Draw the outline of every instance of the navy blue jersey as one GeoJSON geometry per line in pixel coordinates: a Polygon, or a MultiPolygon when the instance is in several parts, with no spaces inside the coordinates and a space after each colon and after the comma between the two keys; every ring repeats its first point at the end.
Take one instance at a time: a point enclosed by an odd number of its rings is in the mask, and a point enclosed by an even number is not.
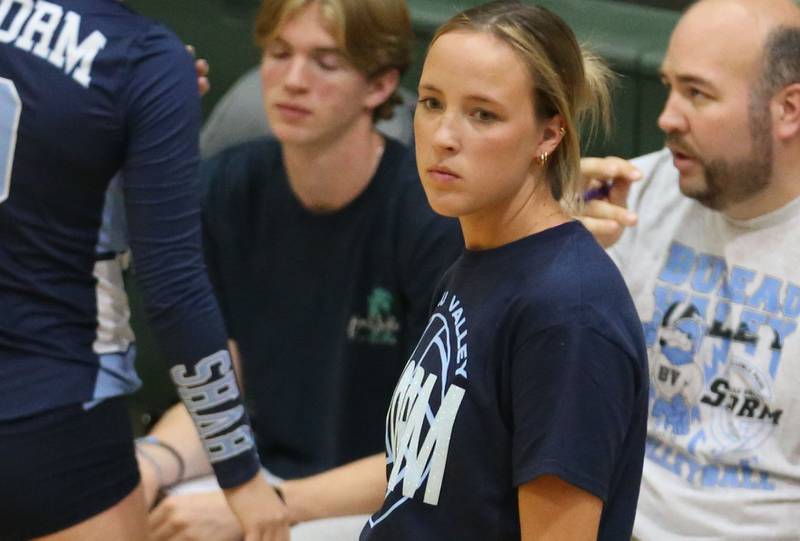
{"type": "Polygon", "coordinates": [[[192,59],[175,35],[113,0],[0,0],[0,197],[0,390],[0,419],[12,419],[68,404],[85,403],[130,391],[137,384],[130,365],[130,336],[103,336],[104,326],[98,317],[105,299],[97,289],[119,283],[119,271],[103,267],[103,262],[117,259],[116,239],[99,235],[106,192],[112,177],[121,170],[129,241],[150,318],[181,394],[198,424],[223,485],[237,484],[254,474],[257,465],[227,355],[225,331],[206,277],[200,247],[199,196],[196,185],[200,107],[192,59]],[[236,430],[235,441],[218,438],[236,430]]]}
{"type": "Polygon", "coordinates": [[[634,305],[617,269],[583,226],[572,221],[489,251],[467,251],[446,275],[430,320],[396,387],[387,417],[386,436],[388,491],[382,508],[372,516],[362,533],[361,540],[520,540],[517,488],[543,475],[553,475],[604,500],[597,539],[612,541],[630,538],[641,477],[645,441],[648,379],[644,341],[634,305]]]}

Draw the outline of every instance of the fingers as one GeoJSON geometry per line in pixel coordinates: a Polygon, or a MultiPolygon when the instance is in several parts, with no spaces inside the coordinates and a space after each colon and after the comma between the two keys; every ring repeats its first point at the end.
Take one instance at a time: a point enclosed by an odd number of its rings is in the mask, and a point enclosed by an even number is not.
{"type": "Polygon", "coordinates": [[[290,531],[288,526],[284,525],[285,526],[271,528],[265,531],[251,532],[245,535],[244,541],[290,541],[290,531]]]}
{"type": "Polygon", "coordinates": [[[636,225],[637,221],[637,215],[624,207],[611,201],[613,197],[613,190],[609,197],[609,201],[596,199],[589,202],[584,206],[583,216],[591,218],[616,222],[620,225],[627,227],[636,225]]]}
{"type": "Polygon", "coordinates": [[[210,66],[206,59],[202,58],[196,58],[196,49],[191,45],[186,44],[185,47],[189,53],[195,60],[195,68],[197,76],[198,85],[198,89],[201,97],[205,95],[210,89],[210,82],[208,77],[210,70],[210,66]]]}
{"type": "Polygon", "coordinates": [[[608,157],[606,158],[582,158],[581,163],[581,173],[584,184],[584,190],[589,190],[584,194],[585,200],[605,199],[620,207],[626,207],[631,184],[641,178],[641,172],[628,161],[617,157],[608,157]]]}
{"type": "Polygon", "coordinates": [[[198,89],[201,96],[204,96],[210,89],[210,82],[208,76],[210,70],[210,66],[206,60],[201,58],[195,61],[195,69],[197,74],[198,84],[198,89]]]}
{"type": "Polygon", "coordinates": [[[158,505],[148,516],[148,528],[151,541],[169,541],[181,532],[187,525],[175,512],[175,508],[171,498],[167,498],[158,505]]]}
{"type": "Polygon", "coordinates": [[[641,172],[630,162],[622,158],[613,157],[597,158],[590,157],[581,159],[581,174],[587,182],[593,179],[599,179],[603,180],[607,179],[633,182],[641,178],[641,172]]]}
{"type": "Polygon", "coordinates": [[[600,219],[583,216],[577,218],[590,232],[602,247],[607,248],[614,244],[620,237],[624,229],[618,222],[612,220],[600,219]]]}
{"type": "Polygon", "coordinates": [[[637,216],[622,206],[616,205],[609,201],[599,200],[592,200],[585,205],[583,215],[578,218],[604,248],[611,246],[618,240],[626,227],[634,226],[637,222],[637,216]]]}
{"type": "Polygon", "coordinates": [[[246,541],[289,541],[288,510],[276,492],[266,481],[263,475],[256,475],[253,479],[237,487],[230,489],[225,489],[224,492],[230,507],[235,513],[243,528],[246,541]]]}

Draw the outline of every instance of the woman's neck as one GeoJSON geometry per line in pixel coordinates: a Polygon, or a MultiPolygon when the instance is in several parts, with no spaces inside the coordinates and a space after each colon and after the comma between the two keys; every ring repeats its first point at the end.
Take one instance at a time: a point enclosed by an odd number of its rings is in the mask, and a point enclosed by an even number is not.
{"type": "Polygon", "coordinates": [[[471,250],[481,250],[495,248],[570,221],[571,217],[552,196],[544,181],[532,183],[536,187],[516,197],[471,215],[459,217],[466,247],[471,250]]]}
{"type": "Polygon", "coordinates": [[[366,189],[380,162],[385,144],[383,137],[374,130],[370,121],[368,126],[357,126],[334,140],[328,142],[309,145],[282,145],[285,167],[291,188],[303,206],[314,212],[332,212],[344,208],[366,189]]]}

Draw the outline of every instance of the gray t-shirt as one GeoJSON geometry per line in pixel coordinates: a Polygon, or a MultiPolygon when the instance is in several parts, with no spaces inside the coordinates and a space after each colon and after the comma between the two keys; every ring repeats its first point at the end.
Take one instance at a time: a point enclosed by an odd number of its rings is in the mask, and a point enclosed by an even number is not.
{"type": "Polygon", "coordinates": [[[799,539],[800,531],[800,430],[796,430],[800,407],[800,333],[796,332],[800,305],[800,198],[767,215],[745,221],[734,221],[682,195],[670,152],[663,150],[636,160],[645,177],[631,192],[628,206],[639,214],[639,224],[628,230],[610,252],[622,271],[643,322],[650,361],[651,380],[650,413],[644,473],[634,533],[640,540],[731,539],[799,539]]]}

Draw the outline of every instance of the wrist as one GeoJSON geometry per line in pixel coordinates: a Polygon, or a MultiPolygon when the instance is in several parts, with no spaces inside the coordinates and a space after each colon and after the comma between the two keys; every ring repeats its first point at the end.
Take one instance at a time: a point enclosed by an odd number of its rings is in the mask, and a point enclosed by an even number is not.
{"type": "Polygon", "coordinates": [[[171,445],[154,436],[149,435],[135,439],[137,455],[140,459],[140,464],[147,464],[146,470],[154,481],[158,490],[168,490],[183,481],[185,470],[185,462],[180,453],[171,445]]]}
{"type": "Polygon", "coordinates": [[[302,478],[283,482],[279,486],[282,496],[288,512],[288,519],[290,524],[295,524],[309,521],[318,518],[314,513],[308,497],[304,495],[305,484],[302,478]]]}

